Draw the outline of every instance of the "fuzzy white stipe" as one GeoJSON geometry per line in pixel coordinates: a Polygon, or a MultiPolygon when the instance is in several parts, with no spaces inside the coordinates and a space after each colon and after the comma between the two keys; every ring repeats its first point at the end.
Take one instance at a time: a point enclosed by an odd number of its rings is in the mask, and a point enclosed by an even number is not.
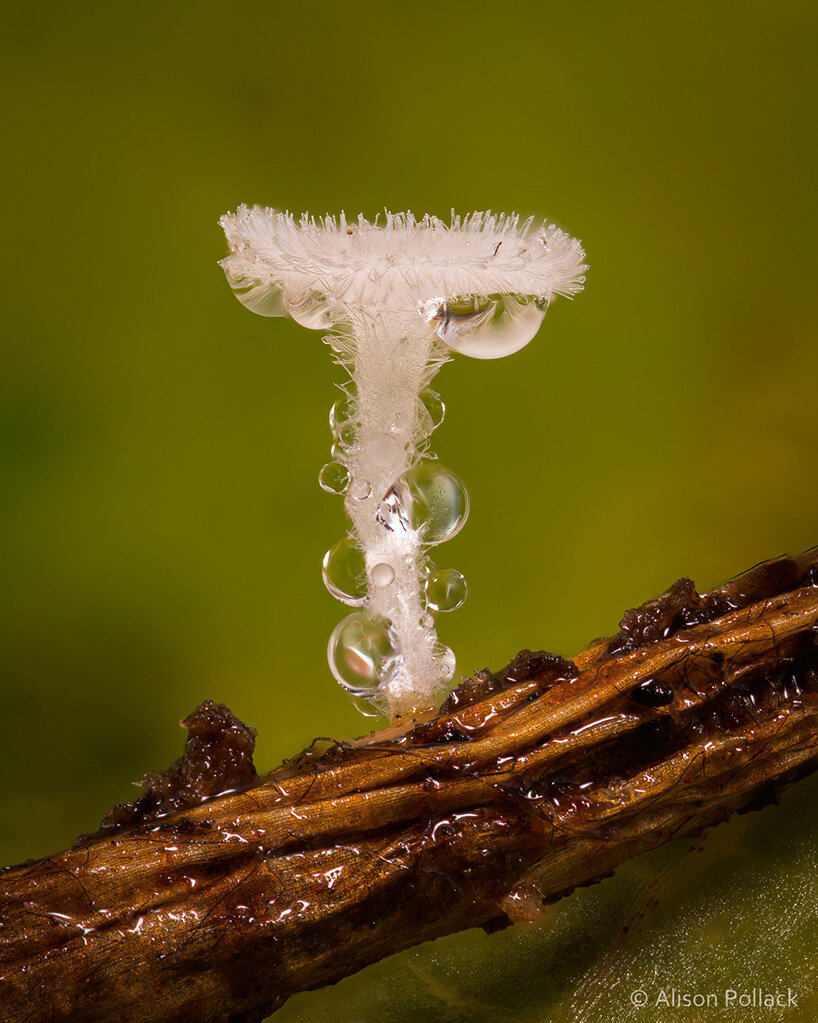
{"type": "Polygon", "coordinates": [[[368,699],[391,714],[408,714],[438,706],[454,673],[454,655],[439,641],[423,600],[423,573],[431,537],[422,528],[384,526],[383,507],[418,461],[431,428],[420,395],[454,348],[483,359],[514,351],[533,337],[545,308],[555,295],[573,296],[583,287],[585,267],[581,243],[554,226],[487,212],[452,218],[448,224],[435,217],[385,213],[384,220],[296,217],[267,208],[243,206],[221,219],[231,252],[221,263],[241,302],[262,315],[290,315],[306,326],[334,331],[325,339],[350,375],[347,434],[339,459],[348,469],[350,485],[345,501],[355,541],[363,552],[368,582],[366,610],[375,620],[388,622],[394,650],[368,699]],[[466,307],[467,329],[488,325],[504,314],[517,335],[483,342],[459,335],[464,313],[453,301],[474,298],[477,316],[466,307]]]}
{"type": "Polygon", "coordinates": [[[377,702],[394,715],[435,706],[443,696],[454,671],[454,656],[439,644],[432,624],[421,624],[426,610],[422,602],[420,578],[425,546],[421,533],[411,529],[386,530],[377,515],[383,497],[418,460],[418,397],[442,363],[435,334],[417,313],[386,308],[353,312],[349,331],[355,339],[355,359],[349,368],[357,395],[352,405],[357,439],[346,460],[352,482],[366,481],[372,489],[369,497],[362,501],[348,495],[346,505],[357,541],[364,552],[368,578],[376,564],[388,564],[396,574],[388,586],[369,586],[368,610],[390,621],[400,654],[377,702]],[[371,454],[383,437],[395,442],[395,457],[385,466],[371,454]]]}

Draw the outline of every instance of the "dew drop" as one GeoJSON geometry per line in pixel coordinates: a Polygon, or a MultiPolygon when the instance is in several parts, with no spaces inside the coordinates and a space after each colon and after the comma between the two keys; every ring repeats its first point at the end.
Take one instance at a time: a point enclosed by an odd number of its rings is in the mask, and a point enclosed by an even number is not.
{"type": "Polygon", "coordinates": [[[353,400],[348,394],[344,393],[342,397],[336,400],[331,407],[329,415],[329,424],[333,434],[337,434],[343,426],[353,421],[354,417],[353,400]]]}
{"type": "Polygon", "coordinates": [[[383,617],[372,615],[364,610],[353,613],[340,622],[331,635],[328,646],[328,659],[330,668],[335,678],[342,687],[357,696],[366,698],[374,695],[379,685],[387,681],[400,662],[399,650],[390,622],[383,617]]]}
{"type": "Polygon", "coordinates": [[[384,433],[379,433],[372,437],[366,445],[366,454],[373,464],[380,467],[388,467],[396,461],[400,452],[400,445],[395,438],[384,433]]]}
{"type": "Polygon", "coordinates": [[[348,422],[339,428],[336,434],[336,441],[344,451],[348,451],[355,446],[357,435],[356,429],[354,423],[348,422]]]}
{"type": "Polygon", "coordinates": [[[287,310],[292,318],[301,325],[309,329],[323,330],[331,327],[333,323],[329,304],[326,295],[318,291],[311,291],[296,299],[287,300],[287,310]]]}
{"type": "Polygon", "coordinates": [[[457,352],[479,359],[491,359],[504,357],[520,350],[532,340],[542,323],[545,313],[545,303],[533,297],[510,295],[494,295],[486,298],[472,297],[435,303],[425,303],[423,309],[429,321],[435,323],[438,334],[448,347],[457,352]]]}
{"type": "Polygon", "coordinates": [[[445,415],[445,405],[439,394],[430,388],[425,388],[419,396],[420,405],[418,417],[421,432],[424,436],[430,434],[443,422],[445,415]]]}
{"type": "Polygon", "coordinates": [[[433,611],[442,612],[452,611],[461,607],[467,596],[467,585],[464,576],[455,569],[442,569],[434,572],[426,580],[424,589],[427,606],[433,611]]]}
{"type": "Polygon", "coordinates": [[[370,575],[372,583],[375,587],[385,587],[392,583],[395,578],[395,570],[391,565],[382,562],[373,566],[370,575]]]}
{"type": "Polygon", "coordinates": [[[348,493],[351,498],[357,501],[363,501],[370,497],[372,493],[372,486],[367,480],[362,479],[352,481],[349,488],[348,493]]]}
{"type": "Polygon", "coordinates": [[[427,630],[431,629],[434,625],[434,619],[433,615],[427,613],[422,615],[419,620],[419,624],[423,629],[427,630]]]}
{"type": "Polygon", "coordinates": [[[423,459],[399,479],[387,493],[379,506],[376,516],[379,523],[390,532],[420,531],[425,544],[439,544],[455,536],[466,522],[469,510],[468,494],[462,480],[435,460],[423,459]]]}
{"type": "Polygon", "coordinates": [[[357,711],[365,717],[374,718],[381,716],[383,712],[371,703],[364,697],[360,697],[350,694],[353,705],[357,711]]]}
{"type": "Polygon", "coordinates": [[[349,471],[344,465],[336,461],[332,461],[324,465],[319,473],[319,484],[326,492],[334,494],[342,494],[347,490],[349,483],[349,471]]]}
{"type": "Polygon", "coordinates": [[[339,600],[353,606],[361,606],[365,603],[367,595],[367,578],[364,555],[352,537],[347,536],[332,546],[323,557],[322,576],[329,592],[339,600]]]}
{"type": "Polygon", "coordinates": [[[254,280],[233,274],[228,270],[226,274],[228,282],[236,298],[249,310],[259,315],[267,317],[288,316],[289,312],[284,302],[283,295],[283,289],[278,285],[268,282],[254,280]]]}
{"type": "Polygon", "coordinates": [[[434,654],[440,682],[443,683],[450,681],[455,674],[456,666],[456,660],[454,652],[448,647],[439,643],[436,646],[434,654]]]}

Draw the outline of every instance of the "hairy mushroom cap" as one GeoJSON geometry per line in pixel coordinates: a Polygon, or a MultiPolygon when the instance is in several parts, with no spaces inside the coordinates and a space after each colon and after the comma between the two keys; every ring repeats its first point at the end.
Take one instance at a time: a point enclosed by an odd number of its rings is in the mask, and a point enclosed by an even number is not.
{"type": "Polygon", "coordinates": [[[530,296],[547,305],[555,295],[572,296],[582,289],[586,267],[581,243],[557,227],[546,222],[535,228],[533,217],[521,223],[519,216],[478,212],[462,218],[452,213],[450,224],[428,214],[418,221],[411,213],[386,214],[372,223],[362,216],[348,222],[344,214],[315,219],[257,206],[244,206],[220,219],[231,251],[221,264],[234,286],[254,290],[257,301],[267,289],[282,293],[285,306],[303,301],[305,295],[320,293],[331,306],[354,306],[385,302],[393,307],[411,307],[434,298],[450,299],[465,296],[512,295],[530,296]]]}

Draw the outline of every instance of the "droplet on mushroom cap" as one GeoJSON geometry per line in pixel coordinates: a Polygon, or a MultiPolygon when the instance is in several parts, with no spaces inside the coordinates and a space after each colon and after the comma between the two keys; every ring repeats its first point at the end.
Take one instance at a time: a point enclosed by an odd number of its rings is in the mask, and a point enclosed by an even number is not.
{"type": "Polygon", "coordinates": [[[522,349],[534,338],[544,319],[546,304],[535,297],[512,295],[496,295],[486,298],[473,296],[465,299],[433,300],[421,304],[419,310],[435,328],[438,335],[451,350],[477,359],[493,359],[505,357],[522,349]]]}

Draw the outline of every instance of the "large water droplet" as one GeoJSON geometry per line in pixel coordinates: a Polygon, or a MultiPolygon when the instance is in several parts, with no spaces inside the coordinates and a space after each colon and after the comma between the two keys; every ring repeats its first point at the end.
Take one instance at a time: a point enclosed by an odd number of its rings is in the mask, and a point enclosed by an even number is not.
{"type": "Polygon", "coordinates": [[[469,500],[465,486],[460,478],[437,461],[423,459],[399,479],[387,493],[378,508],[377,519],[383,527],[391,532],[420,531],[423,543],[438,544],[454,537],[466,522],[469,510],[469,500]]]}
{"type": "Polygon", "coordinates": [[[343,494],[347,489],[349,482],[349,471],[344,465],[336,461],[333,461],[324,465],[319,473],[319,485],[327,492],[335,494],[343,494]]]}
{"type": "Polygon", "coordinates": [[[426,604],[432,611],[443,612],[457,610],[464,602],[468,593],[466,581],[462,574],[454,569],[442,569],[434,572],[426,580],[424,589],[426,604]]]}
{"type": "Polygon", "coordinates": [[[297,299],[288,299],[287,304],[287,309],[291,317],[299,324],[309,329],[324,330],[332,326],[332,318],[329,304],[326,295],[317,291],[309,291],[297,299]]]}
{"type": "Polygon", "coordinates": [[[364,555],[352,537],[347,536],[332,546],[323,557],[322,573],[325,584],[332,595],[344,603],[354,606],[361,606],[365,603],[367,595],[367,576],[364,555]]]}
{"type": "Polygon", "coordinates": [[[343,688],[357,696],[366,698],[375,695],[379,685],[387,681],[399,662],[399,651],[389,620],[359,610],[345,618],[332,633],[328,646],[328,659],[330,668],[335,678],[343,688]]]}
{"type": "Polygon", "coordinates": [[[245,278],[234,274],[227,270],[226,275],[229,284],[236,298],[249,310],[259,315],[268,317],[283,316],[288,316],[289,312],[284,302],[282,288],[271,282],[264,282],[245,278]]]}
{"type": "Polygon", "coordinates": [[[525,347],[537,333],[545,314],[545,304],[533,297],[509,295],[494,295],[487,298],[471,297],[434,303],[425,303],[422,308],[429,321],[435,323],[438,335],[453,350],[474,358],[491,359],[507,356],[525,347]]]}

